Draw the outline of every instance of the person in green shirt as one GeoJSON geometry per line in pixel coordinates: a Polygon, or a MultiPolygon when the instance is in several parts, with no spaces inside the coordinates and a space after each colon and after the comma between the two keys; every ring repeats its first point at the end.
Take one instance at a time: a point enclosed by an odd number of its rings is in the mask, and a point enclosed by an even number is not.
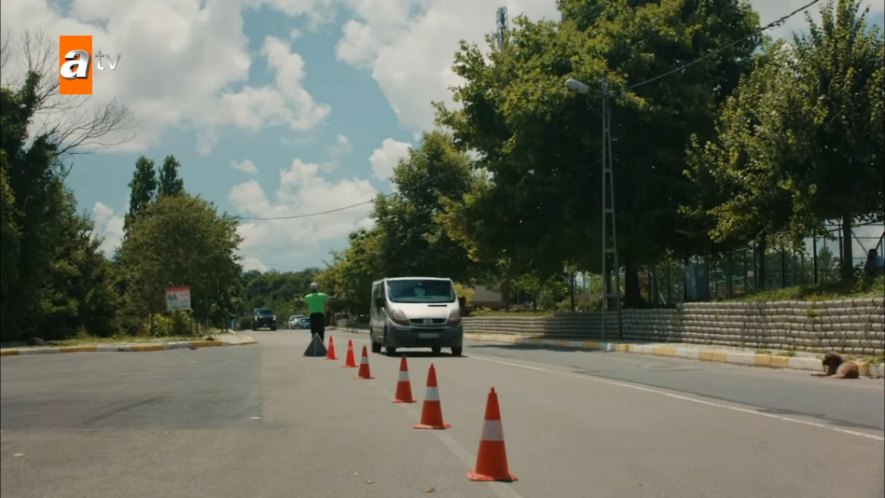
{"type": "Polygon", "coordinates": [[[310,292],[304,296],[303,300],[307,303],[311,330],[312,335],[317,333],[324,342],[325,320],[325,308],[326,304],[329,300],[334,298],[318,290],[318,285],[315,281],[310,284],[310,292]]]}

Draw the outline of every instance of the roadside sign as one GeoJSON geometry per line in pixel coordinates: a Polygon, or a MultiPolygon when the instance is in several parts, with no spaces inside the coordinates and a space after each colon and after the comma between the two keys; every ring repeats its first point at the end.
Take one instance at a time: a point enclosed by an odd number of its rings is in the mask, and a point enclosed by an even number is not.
{"type": "Polygon", "coordinates": [[[167,311],[186,310],[191,310],[190,288],[187,286],[171,286],[166,288],[166,299],[167,311]]]}

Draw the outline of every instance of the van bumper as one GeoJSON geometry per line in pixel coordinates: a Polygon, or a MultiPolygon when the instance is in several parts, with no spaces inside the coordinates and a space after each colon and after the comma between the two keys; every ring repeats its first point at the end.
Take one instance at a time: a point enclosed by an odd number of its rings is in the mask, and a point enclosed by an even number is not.
{"type": "Polygon", "coordinates": [[[463,342],[463,325],[429,328],[402,326],[397,324],[389,323],[388,328],[389,335],[388,342],[393,347],[409,348],[428,347],[461,347],[463,342]]]}

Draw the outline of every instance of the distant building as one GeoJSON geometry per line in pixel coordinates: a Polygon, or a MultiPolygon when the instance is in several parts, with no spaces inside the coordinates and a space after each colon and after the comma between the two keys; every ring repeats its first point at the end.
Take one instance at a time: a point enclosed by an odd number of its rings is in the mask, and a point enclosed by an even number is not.
{"type": "Polygon", "coordinates": [[[491,287],[482,285],[477,285],[474,289],[474,294],[472,303],[474,308],[480,308],[501,309],[504,305],[503,297],[501,292],[491,287]]]}

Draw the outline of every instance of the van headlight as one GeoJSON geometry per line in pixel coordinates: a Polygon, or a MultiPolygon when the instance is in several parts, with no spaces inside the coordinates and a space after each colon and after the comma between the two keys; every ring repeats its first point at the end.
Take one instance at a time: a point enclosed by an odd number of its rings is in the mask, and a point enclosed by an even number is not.
{"type": "Polygon", "coordinates": [[[403,325],[409,325],[410,323],[407,317],[403,311],[399,309],[395,309],[390,312],[390,317],[395,323],[403,325]]]}
{"type": "Polygon", "coordinates": [[[460,311],[458,309],[454,309],[450,311],[447,321],[447,325],[458,325],[461,321],[460,311]]]}

